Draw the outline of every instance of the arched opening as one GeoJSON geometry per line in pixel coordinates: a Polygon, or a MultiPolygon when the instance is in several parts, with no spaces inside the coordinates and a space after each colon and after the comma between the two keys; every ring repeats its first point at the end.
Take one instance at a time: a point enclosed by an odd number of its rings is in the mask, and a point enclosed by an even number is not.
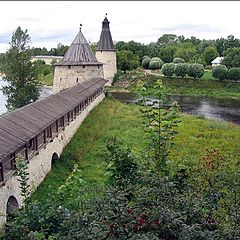
{"type": "Polygon", "coordinates": [[[7,202],[7,210],[6,208],[7,221],[13,218],[14,218],[14,217],[16,214],[19,208],[19,205],[17,200],[14,196],[10,196],[7,202]]]}
{"type": "Polygon", "coordinates": [[[59,158],[57,153],[53,153],[52,157],[52,161],[51,162],[52,166],[55,165],[56,162],[59,158]]]}

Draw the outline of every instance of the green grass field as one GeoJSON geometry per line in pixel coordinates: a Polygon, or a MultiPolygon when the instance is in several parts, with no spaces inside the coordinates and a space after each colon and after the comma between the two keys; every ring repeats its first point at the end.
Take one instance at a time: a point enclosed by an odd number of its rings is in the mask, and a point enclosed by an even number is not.
{"type": "MultiPolygon", "coordinates": [[[[76,162],[82,171],[83,179],[88,186],[104,186],[106,179],[106,163],[102,155],[106,149],[106,139],[117,136],[122,143],[126,146],[132,149],[135,154],[139,156],[143,155],[146,144],[144,129],[140,112],[138,106],[134,105],[128,105],[112,99],[106,98],[99,106],[95,108],[85,120],[70,142],[65,148],[61,157],[50,173],[49,173],[36,192],[32,195],[32,199],[36,199],[43,201],[47,198],[49,194],[55,193],[60,186],[64,183],[71,172],[76,162]]],[[[225,154],[229,154],[229,158],[234,160],[239,158],[238,146],[240,141],[240,126],[235,125],[228,123],[211,120],[202,119],[202,118],[183,114],[181,117],[182,122],[179,124],[178,131],[179,133],[175,140],[175,145],[172,150],[170,157],[174,163],[184,163],[190,165],[199,160],[205,153],[205,148],[217,148],[225,154]]]]}

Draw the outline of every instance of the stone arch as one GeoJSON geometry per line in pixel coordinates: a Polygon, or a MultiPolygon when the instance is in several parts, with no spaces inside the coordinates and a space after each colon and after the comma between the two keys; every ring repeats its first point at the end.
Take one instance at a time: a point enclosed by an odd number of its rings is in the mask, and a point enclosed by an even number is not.
{"type": "Polygon", "coordinates": [[[9,220],[9,219],[14,217],[16,214],[19,208],[19,204],[17,200],[14,196],[10,196],[8,199],[7,203],[6,212],[7,220],[9,220]]]}
{"type": "Polygon", "coordinates": [[[52,155],[51,165],[53,165],[51,166],[55,165],[56,161],[60,158],[59,157],[58,155],[55,151],[52,155]]]}

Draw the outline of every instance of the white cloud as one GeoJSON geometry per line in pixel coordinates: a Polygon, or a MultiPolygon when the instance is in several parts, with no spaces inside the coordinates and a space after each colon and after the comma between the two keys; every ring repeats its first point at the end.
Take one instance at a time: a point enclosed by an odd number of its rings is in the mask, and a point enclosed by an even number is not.
{"type": "Polygon", "coordinates": [[[231,34],[240,39],[240,33],[238,28],[238,24],[240,19],[239,11],[240,7],[240,2],[235,2],[227,1],[223,2],[213,1],[194,2],[186,1],[158,1],[115,1],[92,1],[88,2],[80,1],[49,1],[38,1],[34,2],[28,1],[4,2],[0,1],[0,7],[1,11],[0,18],[1,25],[0,30],[0,52],[5,51],[13,31],[19,26],[28,31],[32,39],[32,46],[49,47],[47,48],[56,47],[57,43],[61,42],[69,45],[77,33],[80,23],[84,24],[82,30],[87,40],[93,42],[97,42],[99,38],[101,30],[101,23],[106,12],[111,23],[110,26],[112,34],[114,40],[121,40],[128,41],[133,40],[148,43],[152,41],[156,41],[158,37],[165,33],[172,33],[189,37],[192,35],[202,39],[208,39],[222,37],[226,37],[231,34]]]}

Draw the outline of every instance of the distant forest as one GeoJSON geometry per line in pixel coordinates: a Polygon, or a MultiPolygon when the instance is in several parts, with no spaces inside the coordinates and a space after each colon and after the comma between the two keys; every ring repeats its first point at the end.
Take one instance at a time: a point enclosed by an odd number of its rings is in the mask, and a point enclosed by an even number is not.
{"type": "MultiPolygon", "coordinates": [[[[219,38],[215,40],[201,40],[193,36],[190,38],[185,38],[183,35],[179,36],[172,34],[163,34],[156,42],[152,42],[148,44],[144,44],[139,42],[131,41],[128,42],[120,41],[116,43],[116,49],[119,51],[124,50],[128,50],[139,56],[140,60],[146,55],[150,57],[158,56],[165,62],[172,62],[174,57],[179,57],[185,59],[186,62],[194,62],[205,63],[210,64],[206,60],[204,56],[204,50],[211,48],[211,51],[215,50],[215,56],[224,56],[227,49],[240,47],[240,39],[236,38],[232,35],[230,35],[226,38],[219,38]]],[[[33,55],[46,55],[61,56],[65,54],[69,46],[66,46],[60,43],[59,43],[57,47],[49,50],[44,47],[42,48],[32,48],[33,55]]],[[[95,53],[96,47],[96,43],[90,45],[95,53]]]]}

